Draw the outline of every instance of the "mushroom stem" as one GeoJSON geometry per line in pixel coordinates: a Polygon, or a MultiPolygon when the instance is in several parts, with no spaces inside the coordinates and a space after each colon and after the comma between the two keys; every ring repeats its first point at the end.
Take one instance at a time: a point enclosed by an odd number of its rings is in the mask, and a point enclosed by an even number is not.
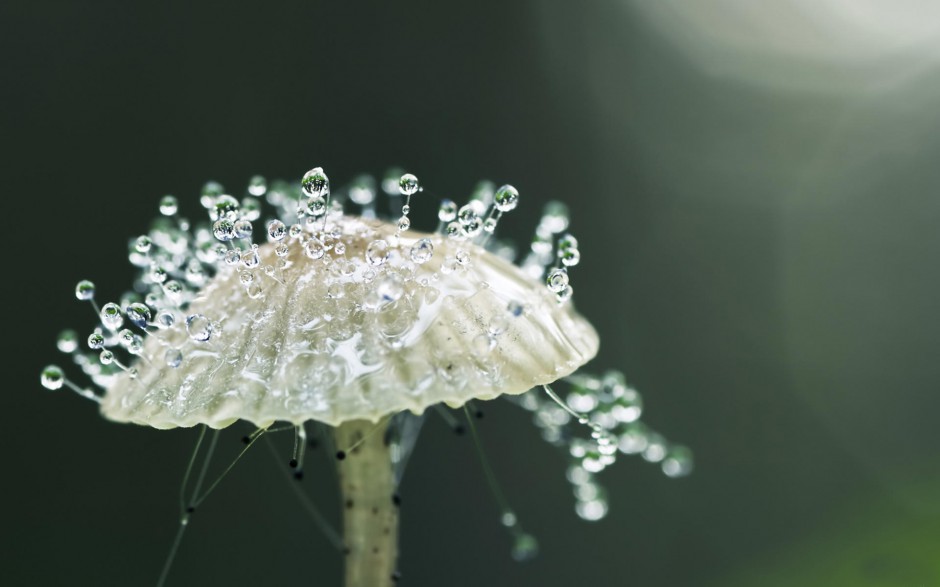
{"type": "Polygon", "coordinates": [[[334,428],[334,439],[338,449],[348,449],[348,453],[338,461],[338,472],[344,516],[343,528],[346,551],[346,572],[345,587],[367,587],[390,586],[395,582],[398,532],[398,520],[397,501],[394,497],[395,482],[389,448],[386,442],[387,420],[379,425],[366,421],[348,421],[334,428]]]}

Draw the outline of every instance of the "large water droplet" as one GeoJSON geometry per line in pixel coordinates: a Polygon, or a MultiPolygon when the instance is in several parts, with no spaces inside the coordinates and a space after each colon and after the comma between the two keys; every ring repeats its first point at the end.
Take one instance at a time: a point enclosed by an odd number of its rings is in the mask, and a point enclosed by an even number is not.
{"type": "Polygon", "coordinates": [[[150,237],[146,235],[141,235],[136,239],[135,244],[135,249],[138,253],[145,254],[149,253],[151,249],[153,243],[150,237]]]}
{"type": "Polygon", "coordinates": [[[61,352],[68,353],[74,352],[78,346],[78,335],[74,330],[68,329],[62,331],[57,338],[57,347],[61,352]]]}
{"type": "Polygon", "coordinates": [[[210,217],[213,221],[224,220],[228,220],[233,222],[237,220],[239,216],[239,203],[237,199],[230,195],[224,194],[216,198],[210,211],[210,217]]]}
{"type": "Polygon", "coordinates": [[[235,237],[235,225],[230,219],[217,220],[213,225],[213,236],[220,241],[225,242],[232,241],[235,237]]]}
{"type": "Polygon", "coordinates": [[[105,344],[105,340],[103,335],[99,332],[94,332],[88,336],[87,343],[89,348],[93,350],[99,350],[103,348],[105,344]]]}
{"type": "Polygon", "coordinates": [[[400,177],[398,186],[399,190],[402,195],[410,196],[416,193],[419,189],[419,183],[417,178],[412,174],[408,174],[406,173],[400,177]]]}
{"type": "Polygon", "coordinates": [[[372,203],[375,198],[375,180],[370,176],[365,175],[357,177],[354,181],[353,184],[349,189],[349,197],[351,201],[359,205],[366,205],[372,203]]]}
{"type": "Polygon", "coordinates": [[[211,338],[213,331],[213,327],[210,320],[204,315],[200,314],[191,314],[186,319],[186,329],[191,339],[198,342],[206,342],[211,338]]]}
{"type": "Polygon", "coordinates": [[[132,323],[140,328],[146,328],[152,317],[150,309],[145,305],[141,303],[132,303],[124,310],[128,318],[132,323]]]}
{"type": "Polygon", "coordinates": [[[123,319],[120,308],[117,304],[110,302],[102,307],[100,311],[100,318],[104,326],[113,331],[118,329],[123,323],[123,319]]]}
{"type": "Polygon", "coordinates": [[[80,300],[92,300],[95,294],[95,285],[91,281],[83,280],[77,283],[75,290],[76,298],[80,300]]]}
{"type": "Polygon", "coordinates": [[[319,239],[315,237],[311,237],[305,244],[304,249],[307,256],[312,259],[321,259],[324,255],[326,251],[324,243],[319,239]]]}
{"type": "Polygon", "coordinates": [[[182,354],[180,350],[175,348],[171,348],[166,350],[164,357],[165,362],[169,367],[174,368],[179,367],[182,361],[182,354]]]}
{"type": "Polygon", "coordinates": [[[178,203],[176,198],[171,195],[166,195],[161,200],[159,206],[160,213],[166,216],[171,216],[176,214],[178,210],[178,203]]]}
{"type": "Polygon", "coordinates": [[[524,562],[534,559],[538,554],[539,549],[537,540],[532,535],[525,533],[520,533],[515,538],[512,550],[512,555],[513,559],[519,562],[524,562]]]}
{"type": "Polygon", "coordinates": [[[555,268],[548,274],[546,281],[548,288],[553,292],[557,294],[565,290],[569,283],[569,278],[567,272],[561,268],[555,268]]]}
{"type": "Polygon", "coordinates": [[[419,264],[423,264],[431,259],[433,255],[434,246],[429,238],[422,238],[414,243],[410,250],[410,257],[412,261],[419,264]]]}
{"type": "Polygon", "coordinates": [[[63,386],[65,379],[62,371],[58,366],[50,365],[45,367],[41,373],[41,383],[46,389],[53,390],[58,390],[63,386]]]}
{"type": "Polygon", "coordinates": [[[694,464],[692,452],[686,446],[674,445],[669,448],[661,464],[662,471],[668,476],[674,478],[685,476],[692,472],[694,464]]]}
{"type": "Polygon", "coordinates": [[[439,221],[446,223],[452,222],[456,219],[458,208],[454,201],[447,199],[443,199],[440,204],[438,215],[439,221]]]}
{"type": "Polygon", "coordinates": [[[322,217],[326,212],[326,199],[322,196],[312,196],[307,201],[305,211],[309,216],[316,218],[322,217]]]}
{"type": "Polygon", "coordinates": [[[376,267],[383,265],[388,260],[389,248],[388,243],[384,240],[374,240],[368,246],[366,252],[366,259],[369,264],[376,267]]]}
{"type": "Polygon", "coordinates": [[[569,222],[568,209],[566,205],[560,202],[554,201],[546,204],[540,224],[547,230],[555,234],[562,232],[568,228],[569,222]]]}
{"type": "Polygon", "coordinates": [[[287,235],[287,227],[281,220],[273,220],[269,222],[267,227],[268,237],[270,241],[274,242],[283,240],[287,235]]]}
{"type": "Polygon", "coordinates": [[[317,167],[306,172],[301,181],[301,187],[304,194],[309,197],[319,196],[326,196],[329,192],[329,180],[322,168],[317,167]]]}
{"type": "Polygon", "coordinates": [[[250,178],[248,186],[248,192],[254,196],[261,196],[265,194],[267,190],[267,183],[264,177],[260,175],[255,175],[250,178]]]}
{"type": "Polygon", "coordinates": [[[386,304],[394,302],[401,298],[404,292],[404,284],[402,278],[396,273],[388,273],[376,282],[376,292],[381,304],[386,304]]]}
{"type": "Polygon", "coordinates": [[[235,238],[242,239],[251,237],[253,233],[253,226],[251,222],[247,220],[242,219],[235,222],[234,227],[234,234],[235,238]]]}
{"type": "Polygon", "coordinates": [[[497,209],[502,212],[507,212],[513,210],[518,205],[519,193],[513,186],[507,184],[499,188],[495,194],[495,205],[497,209]]]}

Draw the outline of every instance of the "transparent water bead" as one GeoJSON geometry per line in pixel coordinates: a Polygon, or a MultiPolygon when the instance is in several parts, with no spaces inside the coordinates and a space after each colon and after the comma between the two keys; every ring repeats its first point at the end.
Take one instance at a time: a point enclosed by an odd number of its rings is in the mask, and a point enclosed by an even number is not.
{"type": "Polygon", "coordinates": [[[304,194],[308,197],[317,197],[326,196],[329,192],[329,180],[322,167],[315,167],[304,174],[300,184],[304,194]]]}
{"type": "Polygon", "coordinates": [[[410,248],[410,259],[416,263],[423,264],[430,260],[433,255],[434,246],[430,238],[421,238],[410,248]]]}
{"type": "Polygon", "coordinates": [[[178,203],[176,198],[171,195],[166,195],[161,199],[159,207],[160,213],[166,216],[172,216],[176,214],[178,210],[178,203]]]}
{"type": "Polygon", "coordinates": [[[521,533],[515,537],[512,549],[512,555],[513,559],[519,562],[529,561],[537,557],[539,550],[539,546],[535,537],[526,533],[521,533]]]}
{"type": "Polygon", "coordinates": [[[49,365],[41,372],[41,383],[46,389],[53,390],[59,390],[64,384],[65,379],[63,371],[57,366],[53,365],[49,365]]]}
{"type": "Polygon", "coordinates": [[[211,321],[205,315],[199,314],[192,314],[187,317],[185,322],[187,331],[191,339],[198,342],[206,342],[211,338],[213,329],[211,321]]]}
{"type": "Polygon", "coordinates": [[[547,285],[550,290],[555,293],[559,293],[565,290],[569,284],[569,278],[567,273],[564,269],[556,268],[550,272],[547,278],[547,285]]]}
{"type": "Polygon", "coordinates": [[[83,280],[78,282],[75,289],[75,295],[77,299],[85,301],[93,299],[95,294],[95,286],[91,281],[83,280]]]}
{"type": "Polygon", "coordinates": [[[64,353],[71,353],[78,349],[78,335],[74,330],[68,329],[62,331],[59,335],[57,341],[57,349],[64,353]]]}
{"type": "Polygon", "coordinates": [[[497,190],[494,197],[495,207],[501,212],[507,212],[516,208],[519,198],[519,192],[512,185],[504,185],[497,190]]]}
{"type": "Polygon", "coordinates": [[[398,186],[401,194],[407,196],[411,196],[419,191],[419,183],[417,177],[411,174],[405,174],[400,177],[398,186]]]}

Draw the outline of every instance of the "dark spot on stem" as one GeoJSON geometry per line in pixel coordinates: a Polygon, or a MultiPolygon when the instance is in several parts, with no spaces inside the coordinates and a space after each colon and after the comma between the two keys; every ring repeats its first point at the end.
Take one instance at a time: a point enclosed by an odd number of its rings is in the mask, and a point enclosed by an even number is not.
{"type": "Polygon", "coordinates": [[[345,506],[348,509],[352,509],[354,506],[354,501],[351,499],[347,500],[346,499],[345,506]]]}
{"type": "Polygon", "coordinates": [[[343,460],[346,458],[346,454],[344,450],[341,450],[337,451],[336,456],[337,460],[343,460]]]}

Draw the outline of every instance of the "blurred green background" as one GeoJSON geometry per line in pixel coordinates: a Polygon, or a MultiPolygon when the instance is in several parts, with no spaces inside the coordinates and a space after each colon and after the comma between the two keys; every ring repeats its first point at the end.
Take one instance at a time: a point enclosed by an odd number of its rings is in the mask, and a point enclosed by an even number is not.
{"type": "MultiPolygon", "coordinates": [[[[131,281],[125,239],[145,231],[162,194],[175,193],[192,216],[199,187],[210,178],[240,192],[252,174],[291,179],[320,164],[338,185],[358,172],[403,165],[436,193],[463,197],[481,177],[518,186],[523,203],[500,229],[524,245],[546,200],[568,201],[584,259],[572,274],[576,306],[599,328],[603,346],[591,369],[621,368],[645,397],[648,424],[696,450],[696,472],[673,481],[642,460],[624,458],[600,477],[610,492],[611,514],[598,524],[578,520],[564,475],[565,457],[540,440],[526,413],[505,402],[488,403],[480,430],[499,476],[524,525],[540,539],[542,556],[517,565],[468,438],[454,437],[438,418],[429,418],[403,483],[401,585],[940,586],[938,341],[940,137],[940,8],[929,2],[713,0],[690,2],[166,2],[12,0],[0,4],[2,138],[7,241],[5,368],[10,376],[1,395],[5,427],[0,585],[153,585],[176,527],[178,484],[196,433],[156,431],[105,422],[86,401],[41,389],[37,373],[59,357],[54,342],[60,328],[91,329],[92,313],[71,295],[77,279],[94,279],[103,297],[118,297],[131,281]]],[[[263,449],[249,454],[194,518],[169,585],[340,585],[342,561],[299,510],[276,462],[263,449]]],[[[338,516],[329,462],[320,457],[304,484],[335,520],[338,516]]],[[[225,451],[237,450],[240,428],[222,437],[225,451]]]]}

